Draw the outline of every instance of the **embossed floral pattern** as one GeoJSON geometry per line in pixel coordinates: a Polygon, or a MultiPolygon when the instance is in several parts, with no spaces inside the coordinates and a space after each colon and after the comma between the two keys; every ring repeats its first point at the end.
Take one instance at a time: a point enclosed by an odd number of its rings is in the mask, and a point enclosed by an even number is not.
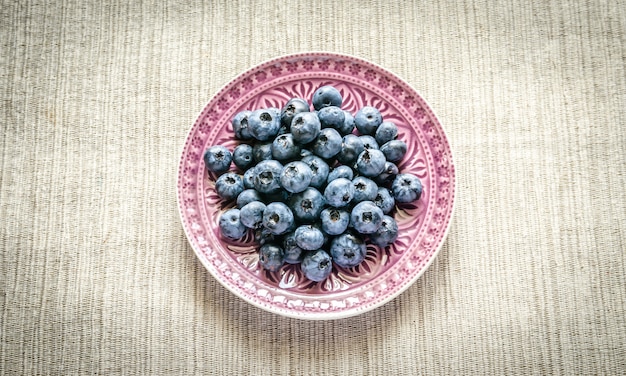
{"type": "Polygon", "coordinates": [[[209,102],[189,133],[180,161],[178,185],[179,208],[184,229],[195,252],[206,268],[226,287],[245,300],[265,309],[288,316],[313,319],[325,319],[351,316],[377,307],[396,296],[419,277],[437,254],[448,228],[454,200],[454,171],[446,137],[439,123],[421,97],[404,82],[384,69],[362,60],[347,56],[330,54],[301,54],[275,59],[242,74],[225,87],[209,102]],[[407,142],[407,157],[399,165],[400,170],[413,172],[423,180],[424,192],[419,202],[397,206],[395,215],[400,231],[397,242],[382,249],[369,244],[365,260],[359,265],[350,269],[335,268],[327,280],[317,283],[306,280],[297,265],[286,265],[272,274],[260,268],[252,233],[236,241],[221,239],[217,225],[221,212],[234,206],[234,202],[224,202],[215,194],[213,178],[207,174],[203,164],[201,148],[205,145],[222,144],[232,150],[238,143],[233,139],[230,120],[238,111],[263,107],[282,107],[287,100],[293,97],[309,99],[317,87],[330,84],[336,86],[344,97],[343,109],[354,111],[365,105],[377,106],[386,119],[396,122],[399,128],[399,137],[407,142]],[[359,82],[374,83],[368,89],[359,82]],[[395,98],[395,106],[388,98],[395,98]]]}

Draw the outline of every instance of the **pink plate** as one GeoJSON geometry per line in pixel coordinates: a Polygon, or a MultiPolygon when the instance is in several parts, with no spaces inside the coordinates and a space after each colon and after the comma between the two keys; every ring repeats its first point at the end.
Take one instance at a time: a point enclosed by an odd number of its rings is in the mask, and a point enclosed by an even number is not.
{"type": "Polygon", "coordinates": [[[399,295],[421,276],[440,250],[450,225],[455,193],[455,175],[450,146],[439,121],[422,97],[404,81],[381,67],[355,57],[326,53],[303,53],[270,60],[241,74],[221,89],[204,108],[195,122],[184,144],[178,172],[178,203],[184,230],[197,256],[212,275],[229,290],[253,305],[281,315],[304,319],[334,319],[356,315],[379,307],[399,295]],[[203,151],[211,145],[223,144],[231,150],[239,143],[234,139],[231,119],[238,111],[272,107],[281,108],[291,97],[311,98],[314,90],[322,85],[332,85],[339,89],[344,99],[342,108],[354,113],[364,105],[379,108],[385,120],[393,121],[399,127],[399,137],[408,144],[408,153],[398,166],[401,172],[411,172],[422,179],[424,191],[420,200],[412,204],[398,205],[394,214],[399,226],[399,238],[394,244],[383,249],[368,244],[366,259],[359,265],[350,269],[334,268],[332,274],[324,282],[314,283],[305,278],[297,265],[286,264],[277,272],[267,272],[259,265],[257,249],[250,234],[237,241],[224,240],[220,235],[217,223],[221,212],[234,206],[234,202],[224,202],[215,194],[213,179],[207,173],[202,159],[203,151]]]}

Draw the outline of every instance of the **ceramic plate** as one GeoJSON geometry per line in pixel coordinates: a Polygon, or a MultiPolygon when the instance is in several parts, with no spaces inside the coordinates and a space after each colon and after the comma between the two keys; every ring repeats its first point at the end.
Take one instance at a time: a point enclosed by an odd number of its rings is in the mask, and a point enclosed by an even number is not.
{"type": "Polygon", "coordinates": [[[241,74],[225,86],[208,102],[191,128],[184,145],[178,171],[178,201],[183,228],[197,256],[212,275],[226,288],[253,305],[281,315],[305,319],[334,319],[356,315],[376,308],[396,297],[418,279],[432,262],[443,244],[450,224],[454,200],[455,176],[450,147],[440,123],[424,99],[405,82],[390,72],[374,64],[351,56],[323,53],[303,53],[270,60],[241,74]],[[332,273],[325,281],[314,283],[304,277],[298,265],[285,264],[278,272],[267,272],[259,265],[257,247],[251,234],[236,241],[225,240],[220,236],[218,221],[221,213],[234,206],[234,202],[223,202],[214,191],[214,178],[207,173],[202,157],[205,149],[221,143],[231,150],[239,143],[234,139],[231,118],[240,111],[271,107],[281,108],[290,98],[299,97],[310,100],[314,91],[322,85],[332,85],[339,89],[344,99],[342,108],[354,113],[363,106],[374,106],[380,110],[385,120],[393,121],[399,127],[399,137],[408,144],[408,153],[398,165],[400,171],[413,173],[421,179],[424,189],[421,199],[411,204],[396,205],[395,215],[399,228],[399,237],[395,243],[382,249],[368,244],[366,259],[359,265],[350,269],[334,268],[332,273]]]}

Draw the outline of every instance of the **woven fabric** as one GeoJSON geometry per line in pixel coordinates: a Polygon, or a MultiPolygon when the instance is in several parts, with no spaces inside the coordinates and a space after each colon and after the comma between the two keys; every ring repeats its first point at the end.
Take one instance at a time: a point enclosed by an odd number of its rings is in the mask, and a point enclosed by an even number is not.
{"type": "Polygon", "coordinates": [[[462,374],[621,374],[626,367],[626,5],[623,1],[363,1],[47,1],[4,1],[0,10],[0,375],[60,374],[371,375],[462,374]],[[326,51],[350,54],[374,62],[394,72],[418,90],[439,115],[453,147],[458,186],[454,221],[443,249],[428,271],[402,295],[380,308],[353,318],[318,323],[288,319],[257,309],[224,289],[199,263],[185,237],[176,208],[176,174],[182,144],[199,111],[218,89],[244,70],[273,57],[303,51],[326,51]]]}

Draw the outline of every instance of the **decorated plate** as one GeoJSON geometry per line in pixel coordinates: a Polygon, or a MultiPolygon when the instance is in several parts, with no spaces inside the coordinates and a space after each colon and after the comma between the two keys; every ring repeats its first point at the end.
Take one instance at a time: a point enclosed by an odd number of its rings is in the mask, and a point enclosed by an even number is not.
{"type": "Polygon", "coordinates": [[[321,320],[341,318],[360,314],[380,306],[398,296],[421,276],[439,252],[449,229],[454,202],[455,175],[450,146],[439,121],[424,99],[408,84],[384,68],[355,57],[326,53],[304,53],[276,58],[246,71],[224,86],[206,105],[193,125],[185,141],[179,165],[177,190],[180,215],[184,230],[195,253],[207,270],[226,288],[249,303],[271,312],[290,317],[321,320]],[[259,263],[258,246],[251,231],[240,240],[228,240],[221,236],[218,225],[220,214],[236,204],[219,198],[214,187],[214,176],[208,173],[203,161],[203,152],[212,145],[224,145],[232,151],[239,142],[234,136],[231,120],[239,111],[273,107],[282,108],[289,99],[299,97],[310,101],[315,90],[322,85],[333,85],[343,96],[342,109],[355,113],[364,105],[378,108],[386,121],[393,121],[399,129],[398,138],[407,143],[407,154],[398,165],[400,172],[409,172],[419,177],[423,185],[423,193],[419,200],[409,204],[397,204],[394,213],[399,229],[398,240],[383,248],[368,244],[365,260],[355,267],[343,269],[335,265],[330,276],[322,282],[313,282],[304,277],[299,265],[285,264],[277,272],[267,272],[259,263]]]}

